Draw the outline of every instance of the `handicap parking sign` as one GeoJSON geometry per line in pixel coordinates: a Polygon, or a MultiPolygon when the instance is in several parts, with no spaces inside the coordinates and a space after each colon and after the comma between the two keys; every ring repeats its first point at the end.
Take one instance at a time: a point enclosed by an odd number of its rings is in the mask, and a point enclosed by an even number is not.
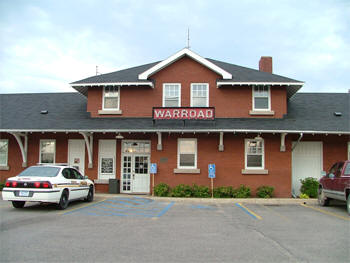
{"type": "Polygon", "coordinates": [[[215,164],[209,164],[208,167],[208,177],[211,178],[215,178],[215,164]]]}
{"type": "Polygon", "coordinates": [[[157,164],[155,163],[151,163],[150,169],[150,173],[152,174],[156,174],[157,172],[157,164]]]}

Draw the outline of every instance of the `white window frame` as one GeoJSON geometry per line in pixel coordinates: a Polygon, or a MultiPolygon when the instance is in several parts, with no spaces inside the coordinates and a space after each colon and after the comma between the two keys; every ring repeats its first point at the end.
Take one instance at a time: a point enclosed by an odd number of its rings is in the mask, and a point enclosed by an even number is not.
{"type": "MultiPolygon", "coordinates": [[[[42,146],[42,142],[54,142],[54,157],[53,164],[57,163],[56,162],[56,140],[54,139],[41,139],[39,142],[39,163],[42,163],[41,156],[42,146]]],[[[51,163],[46,163],[49,164],[51,163]]]]}
{"type": "Polygon", "coordinates": [[[6,162],[4,163],[0,163],[0,167],[4,167],[8,166],[8,158],[9,144],[9,140],[7,139],[0,139],[0,142],[6,142],[7,144],[6,160],[6,162]]]}
{"type": "Polygon", "coordinates": [[[116,178],[116,164],[117,148],[117,144],[116,140],[112,139],[99,139],[98,142],[98,180],[107,180],[116,178]],[[111,173],[102,173],[101,168],[102,170],[102,159],[105,158],[112,158],[113,160],[113,172],[111,173]],[[109,143],[111,146],[112,142],[114,144],[111,153],[107,155],[102,146],[103,142],[111,142],[109,143]]]}
{"type": "Polygon", "coordinates": [[[111,86],[116,88],[117,88],[118,92],[118,108],[105,108],[105,90],[107,86],[104,86],[103,89],[102,104],[102,109],[105,111],[113,111],[120,110],[120,86],[115,87],[116,86],[111,86]]]}
{"type": "Polygon", "coordinates": [[[207,95],[206,106],[199,106],[202,107],[209,107],[209,83],[191,83],[191,91],[190,106],[193,107],[193,85],[205,85],[207,89],[207,95]]]}
{"type": "Polygon", "coordinates": [[[178,138],[177,147],[177,168],[180,169],[197,169],[197,157],[198,153],[197,138],[178,138]],[[180,142],[182,141],[195,141],[195,151],[194,166],[180,166],[180,142]]]}
{"type": "Polygon", "coordinates": [[[179,89],[179,97],[178,106],[176,107],[181,107],[181,83],[163,83],[162,98],[162,107],[166,107],[165,104],[165,91],[166,85],[177,85],[179,89]]]}
{"type": "Polygon", "coordinates": [[[268,86],[264,85],[257,85],[255,86],[256,85],[252,86],[252,99],[253,111],[271,111],[271,86],[267,85],[268,86]],[[265,87],[267,87],[268,91],[268,108],[266,109],[260,109],[255,107],[255,88],[260,86],[265,87]]]}
{"type": "Polygon", "coordinates": [[[244,141],[245,147],[245,169],[248,170],[264,170],[265,168],[265,150],[264,139],[260,138],[262,139],[245,139],[245,143],[244,141]],[[248,148],[247,143],[251,141],[262,141],[262,154],[261,152],[262,158],[262,166],[260,167],[249,167],[247,166],[247,162],[248,148]]]}

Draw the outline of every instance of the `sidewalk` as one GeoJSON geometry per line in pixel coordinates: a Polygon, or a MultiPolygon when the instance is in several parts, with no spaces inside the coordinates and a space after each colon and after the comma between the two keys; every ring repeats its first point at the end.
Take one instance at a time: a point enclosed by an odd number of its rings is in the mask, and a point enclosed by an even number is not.
{"type": "Polygon", "coordinates": [[[126,197],[131,198],[129,197],[149,198],[153,200],[159,201],[170,202],[174,201],[175,202],[184,202],[207,203],[242,203],[251,204],[274,205],[289,205],[302,204],[317,205],[317,199],[313,199],[285,198],[266,198],[268,199],[260,198],[218,198],[185,198],[163,197],[159,197],[147,195],[136,195],[120,194],[116,194],[96,193],[95,195],[96,197],[105,198],[126,197]]]}

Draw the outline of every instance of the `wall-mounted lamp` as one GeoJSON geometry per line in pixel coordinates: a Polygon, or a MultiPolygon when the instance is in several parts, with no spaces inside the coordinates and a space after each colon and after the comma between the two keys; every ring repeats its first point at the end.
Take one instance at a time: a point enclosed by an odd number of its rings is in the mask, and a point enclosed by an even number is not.
{"type": "Polygon", "coordinates": [[[124,139],[124,135],[123,137],[119,132],[115,137],[117,139],[124,139]]]}

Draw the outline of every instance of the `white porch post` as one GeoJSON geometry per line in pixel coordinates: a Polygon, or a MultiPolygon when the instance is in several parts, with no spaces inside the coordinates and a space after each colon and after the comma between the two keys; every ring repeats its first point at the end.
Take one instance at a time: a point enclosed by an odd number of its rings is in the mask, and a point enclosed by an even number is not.
{"type": "Polygon", "coordinates": [[[158,138],[157,150],[160,151],[162,150],[162,136],[161,132],[157,132],[158,138]]]}
{"type": "Polygon", "coordinates": [[[220,132],[219,146],[218,149],[220,151],[224,151],[223,137],[224,133],[222,132],[220,132]]]}
{"type": "Polygon", "coordinates": [[[92,159],[93,161],[92,152],[93,154],[92,150],[93,138],[93,134],[88,133],[84,132],[79,132],[84,138],[88,154],[88,168],[93,168],[93,164],[92,159]]]}
{"type": "Polygon", "coordinates": [[[28,140],[28,136],[27,134],[15,133],[9,133],[12,134],[14,136],[20,148],[21,153],[22,157],[22,167],[27,167],[27,158],[28,140]],[[24,137],[24,146],[21,138],[21,137],[24,137]]]}

